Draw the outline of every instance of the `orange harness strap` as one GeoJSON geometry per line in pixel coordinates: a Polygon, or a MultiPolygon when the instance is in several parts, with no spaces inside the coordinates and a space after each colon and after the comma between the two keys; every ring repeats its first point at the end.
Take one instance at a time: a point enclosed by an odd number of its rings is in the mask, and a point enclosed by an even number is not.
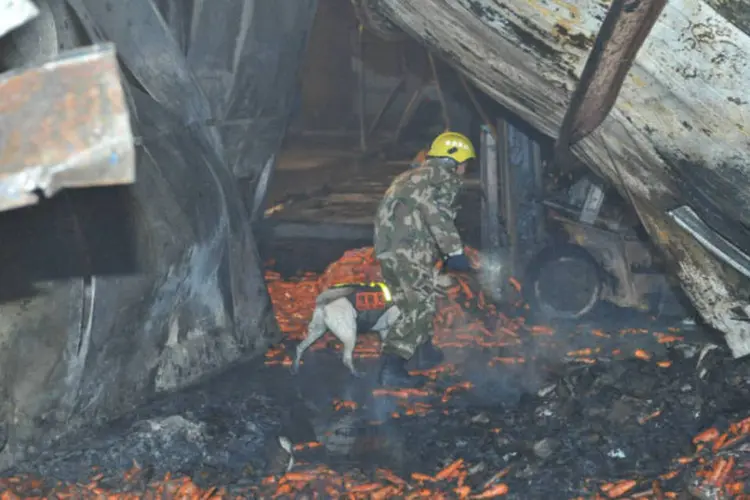
{"type": "Polygon", "coordinates": [[[387,305],[383,291],[377,291],[375,292],[358,292],[355,297],[355,308],[360,311],[385,309],[387,305]]]}

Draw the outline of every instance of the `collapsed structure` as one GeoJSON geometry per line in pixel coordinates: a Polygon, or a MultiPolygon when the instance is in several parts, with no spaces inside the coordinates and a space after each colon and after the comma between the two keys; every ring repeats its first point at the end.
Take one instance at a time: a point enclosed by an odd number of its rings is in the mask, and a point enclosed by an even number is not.
{"type": "MultiPolygon", "coordinates": [[[[252,229],[293,105],[297,73],[316,5],[315,1],[236,2],[217,7],[206,2],[51,0],[38,2],[39,16],[3,39],[2,65],[16,67],[52,58],[60,51],[104,41],[115,42],[137,146],[138,180],[133,187],[73,192],[32,209],[2,214],[0,232],[15,235],[3,244],[3,299],[0,305],[2,465],[12,463],[78,425],[115,415],[148,397],[183,387],[243,356],[261,352],[279,336],[264,283],[252,229]]],[[[572,147],[578,158],[618,187],[631,202],[654,241],[674,260],[676,273],[702,317],[725,334],[736,357],[750,352],[745,270],[740,249],[748,248],[747,141],[748,120],[741,91],[747,78],[748,26],[729,4],[684,0],[667,4],[638,55],[613,111],[599,128],[572,147]],[[702,227],[695,213],[714,230],[702,227]]],[[[368,26],[387,37],[414,36],[455,66],[491,97],[547,135],[556,138],[575,87],[608,7],[598,2],[529,2],[363,0],[356,5],[368,26]]]]}
{"type": "MultiPolygon", "coordinates": [[[[573,145],[572,152],[587,166],[616,186],[637,212],[652,240],[665,252],[691,301],[707,323],[722,332],[736,357],[750,353],[750,306],[747,295],[750,260],[745,252],[750,248],[750,199],[747,195],[750,117],[743,91],[750,72],[745,62],[750,54],[750,25],[733,3],[697,0],[669,1],[662,11],[638,21],[656,21],[626,77],[612,111],[597,130],[573,145]]],[[[407,3],[393,0],[357,0],[360,17],[375,32],[391,39],[402,31],[419,40],[465,74],[484,92],[547,136],[557,138],[576,86],[590,53],[604,50],[601,44],[593,45],[609,7],[604,2],[531,0],[527,2],[427,0],[407,3]]],[[[626,13],[644,10],[650,2],[619,2],[626,13]]],[[[637,25],[620,29],[635,32],[637,25]]],[[[600,96],[586,97],[596,101],[600,96]]]]}

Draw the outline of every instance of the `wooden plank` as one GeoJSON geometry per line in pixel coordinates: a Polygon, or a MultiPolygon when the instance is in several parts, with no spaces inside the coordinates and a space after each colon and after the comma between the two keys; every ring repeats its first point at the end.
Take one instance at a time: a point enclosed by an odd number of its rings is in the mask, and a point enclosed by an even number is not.
{"type": "Polygon", "coordinates": [[[362,152],[367,152],[366,112],[366,71],[364,55],[365,54],[364,47],[365,46],[363,38],[364,34],[364,26],[360,24],[358,27],[357,48],[357,52],[359,60],[358,81],[358,108],[359,128],[360,148],[362,152]]]}

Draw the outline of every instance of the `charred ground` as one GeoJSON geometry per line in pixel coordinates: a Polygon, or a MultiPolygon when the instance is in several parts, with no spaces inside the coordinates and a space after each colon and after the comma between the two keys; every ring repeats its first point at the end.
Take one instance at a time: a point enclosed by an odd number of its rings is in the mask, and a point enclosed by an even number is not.
{"type": "MultiPolygon", "coordinates": [[[[108,426],[76,436],[5,474],[0,485],[23,496],[64,497],[63,490],[81,498],[117,491],[138,495],[167,491],[186,497],[304,498],[318,492],[323,498],[358,492],[357,498],[425,497],[486,498],[505,492],[511,498],[568,498],[600,495],[617,497],[616,487],[632,498],[672,498],[688,494],[702,460],[708,468],[720,455],[741,450],[740,441],[704,447],[696,453],[696,435],[716,440],[747,415],[749,363],[731,360],[729,353],[701,332],[683,332],[645,317],[619,313],[578,325],[532,326],[523,322],[523,307],[496,310],[465,283],[443,302],[437,335],[447,354],[447,362],[428,374],[432,380],[424,391],[383,391],[374,385],[377,345],[375,335],[361,335],[355,362],[368,371],[366,379],[353,380],[340,362],[337,342],[327,336],[307,354],[298,377],[289,374],[290,353],[304,332],[319,278],[311,273],[289,278],[269,270],[269,288],[286,339],[267,353],[265,364],[249,361],[199,386],[152,403],[108,426]],[[294,467],[285,475],[290,456],[278,442],[284,436],[294,445],[294,467]]],[[[274,247],[276,258],[290,265],[303,253],[301,244],[274,247]]],[[[727,484],[743,480],[740,458],[732,473],[715,478],[727,484]]],[[[747,427],[736,424],[731,429],[740,437],[747,427]]]]}

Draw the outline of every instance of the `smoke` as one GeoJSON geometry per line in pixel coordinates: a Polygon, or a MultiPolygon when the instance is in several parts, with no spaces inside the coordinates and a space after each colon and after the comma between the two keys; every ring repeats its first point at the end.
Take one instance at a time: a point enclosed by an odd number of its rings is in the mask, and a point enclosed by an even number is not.
{"type": "MultiPolygon", "coordinates": [[[[474,406],[499,406],[510,408],[519,405],[524,395],[535,395],[542,389],[558,378],[559,368],[564,362],[566,353],[576,348],[564,324],[546,325],[557,330],[555,335],[535,335],[529,328],[521,328],[518,332],[520,342],[516,345],[448,350],[446,360],[454,365],[473,386],[469,403],[474,406]]],[[[485,296],[507,317],[517,318],[527,311],[509,303],[514,299],[509,293],[509,276],[508,254],[501,252],[489,253],[483,252],[478,255],[478,270],[471,286],[479,288],[485,296]]],[[[454,322],[449,333],[456,333],[469,323],[480,322],[491,331],[495,329],[496,323],[506,321],[502,314],[494,315],[478,308],[468,310],[464,307],[464,320],[454,322]]]]}
{"type": "Polygon", "coordinates": [[[507,261],[509,257],[504,253],[497,252],[493,253],[485,252],[480,252],[478,257],[479,259],[479,268],[477,275],[480,287],[484,292],[494,303],[498,303],[502,302],[505,296],[504,290],[508,281],[509,277],[507,261]]]}

